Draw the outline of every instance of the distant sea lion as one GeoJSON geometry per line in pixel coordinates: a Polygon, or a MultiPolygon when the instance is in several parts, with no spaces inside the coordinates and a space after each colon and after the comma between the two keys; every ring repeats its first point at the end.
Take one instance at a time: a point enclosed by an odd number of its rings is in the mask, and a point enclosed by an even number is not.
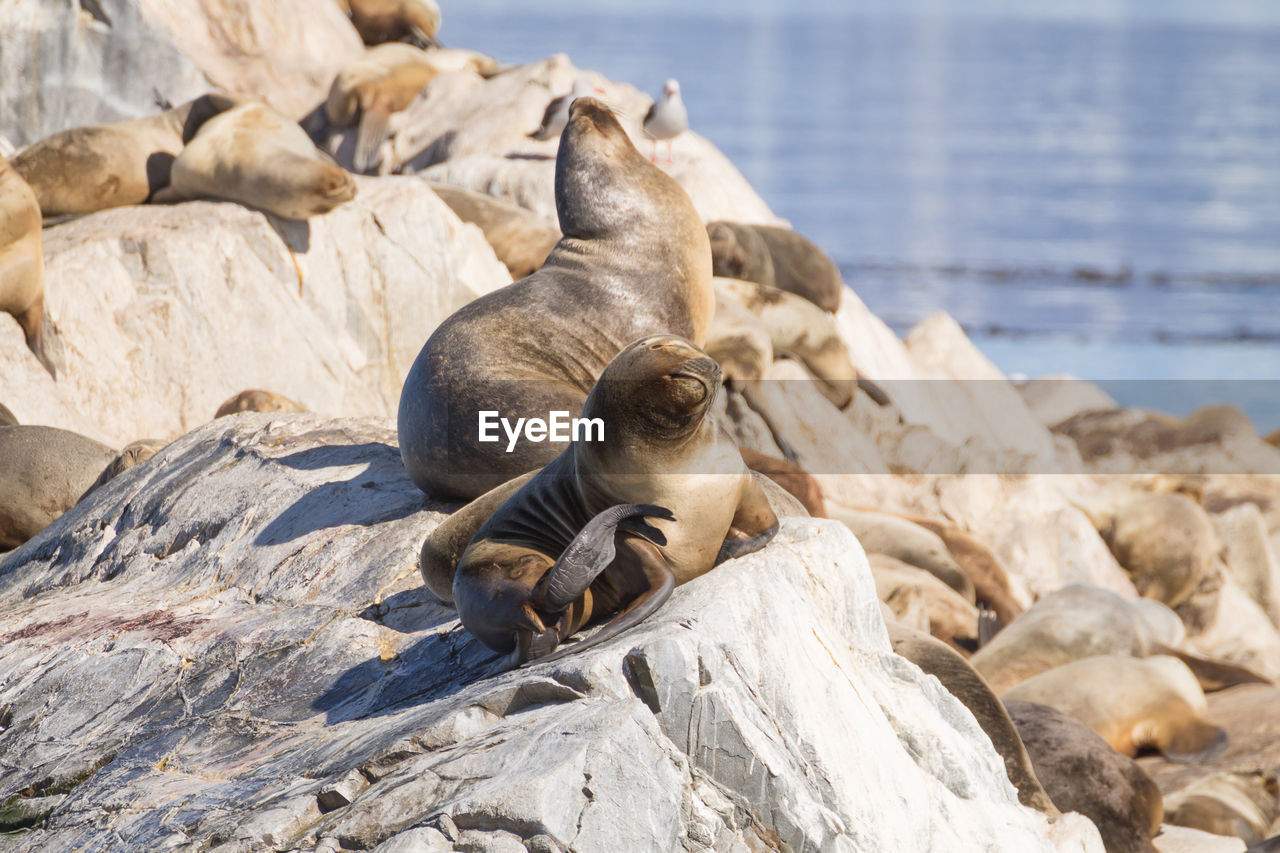
{"type": "Polygon", "coordinates": [[[152,201],[164,203],[203,198],[213,198],[233,201],[286,218],[300,220],[327,212],[356,196],[356,185],[353,177],[316,148],[302,128],[263,104],[249,103],[228,110],[207,121],[174,161],[169,186],[156,193],[152,201]]]}
{"type": "Polygon", "coordinates": [[[607,366],[583,406],[584,417],[601,419],[608,425],[603,442],[579,439],[521,487],[484,522],[460,559],[451,588],[462,624],[493,650],[514,653],[518,662],[548,656],[575,631],[611,612],[619,614],[595,636],[564,651],[577,650],[602,642],[644,619],[664,602],[673,588],[703,574],[722,561],[763,548],[777,531],[778,521],[765,494],[745,466],[734,442],[709,412],[720,385],[720,367],[694,344],[676,336],[654,335],[627,346],[607,366]]]}
{"type": "Polygon", "coordinates": [[[117,454],[109,447],[77,433],[50,427],[18,425],[0,428],[0,470],[5,473],[0,479],[0,549],[14,548],[22,544],[59,517],[74,505],[117,454]]]}
{"type": "Polygon", "coordinates": [[[81,496],[80,501],[111,480],[128,470],[149,459],[169,443],[158,439],[143,439],[134,442],[124,448],[100,473],[96,480],[81,496]]]}
{"type": "Polygon", "coordinates": [[[292,413],[308,411],[304,406],[282,395],[259,389],[251,389],[242,391],[223,402],[216,411],[214,419],[246,411],[261,412],[285,412],[292,413]]]}
{"type": "Polygon", "coordinates": [[[919,600],[925,612],[928,633],[952,647],[965,652],[972,652],[978,645],[979,614],[977,608],[957,592],[927,571],[884,554],[869,554],[868,558],[878,597],[897,612],[896,602],[919,600]]]}
{"type": "Polygon", "coordinates": [[[747,447],[739,447],[740,454],[749,468],[764,475],[777,484],[799,501],[811,517],[820,518],[827,518],[825,503],[821,488],[817,480],[812,474],[785,460],[768,455],[747,447]]]}
{"type": "Polygon", "coordinates": [[[413,40],[423,47],[438,45],[437,36],[441,21],[441,12],[435,0],[335,0],[348,16],[366,45],[377,45],[387,42],[406,40],[413,40]]]}
{"type": "Polygon", "coordinates": [[[431,188],[460,219],[478,226],[497,257],[508,269],[514,279],[518,280],[531,274],[542,265],[561,237],[559,229],[541,216],[510,202],[490,196],[446,185],[432,184],[431,188]]]}
{"type": "Polygon", "coordinates": [[[933,676],[971,712],[1003,760],[1007,774],[1017,791],[1020,803],[1052,816],[1058,816],[1059,810],[1042,784],[1010,716],[996,695],[961,655],[937,639],[895,624],[889,624],[889,637],[894,651],[933,676]]]}
{"type": "Polygon", "coordinates": [[[1166,822],[1219,835],[1238,837],[1251,846],[1264,841],[1272,824],[1280,815],[1280,790],[1275,769],[1221,772],[1202,779],[1164,798],[1166,822]]]}
{"type": "Polygon", "coordinates": [[[1088,725],[1116,750],[1131,757],[1143,749],[1155,749],[1171,760],[1195,763],[1210,761],[1224,751],[1228,744],[1227,732],[1203,719],[1208,707],[1202,690],[1187,666],[1172,656],[1154,656],[1143,659],[1115,656],[1095,656],[1067,663],[1018,684],[1001,694],[1003,699],[1028,701],[1055,707],[1088,725]]]}
{"type": "Polygon", "coordinates": [[[842,522],[852,531],[868,554],[878,553],[885,554],[927,571],[948,585],[970,603],[976,603],[975,589],[972,583],[953,559],[941,538],[934,533],[901,516],[875,511],[854,510],[843,507],[830,507],[830,517],[842,522]]]}
{"type": "Polygon", "coordinates": [[[1099,829],[1107,853],[1154,853],[1153,839],[1160,831],[1163,812],[1162,799],[1158,787],[1135,761],[1117,752],[1091,729],[1071,716],[1046,705],[1007,699],[1004,704],[1034,767],[1037,778],[1055,805],[1064,812],[1078,812],[1090,819],[1099,829]]]}
{"type": "Polygon", "coordinates": [[[7,407],[0,403],[0,427],[18,425],[19,422],[15,415],[7,407]]]}
{"type": "Polygon", "coordinates": [[[844,287],[840,272],[827,254],[813,242],[789,228],[723,221],[716,221],[707,225],[713,252],[713,268],[717,276],[747,280],[793,293],[806,299],[825,311],[833,313],[838,310],[844,287]]]}
{"type": "Polygon", "coordinates": [[[50,374],[56,378],[56,369],[45,350],[43,336],[45,273],[43,254],[41,212],[34,193],[29,185],[8,162],[0,157],[0,310],[13,315],[22,330],[27,346],[50,374]]]}
{"type": "Polygon", "coordinates": [[[1104,519],[1099,529],[1118,562],[1128,572],[1141,595],[1157,600],[1174,609],[1188,600],[1203,580],[1221,565],[1219,555],[1221,548],[1211,521],[1203,509],[1187,496],[1175,493],[1142,495],[1118,507],[1109,519],[1104,519]]]}
{"type": "Polygon", "coordinates": [[[34,188],[43,217],[86,214],[113,207],[143,203],[169,183],[174,160],[206,121],[243,101],[221,94],[207,94],[157,115],[103,125],[79,127],[56,133],[29,146],[12,163],[34,188]]]}
{"type": "Polygon", "coordinates": [[[1002,563],[990,548],[976,536],[954,524],[917,516],[907,516],[910,521],[938,535],[943,541],[951,556],[974,585],[977,600],[994,611],[999,620],[1005,624],[1012,622],[1024,610],[1013,594],[1007,571],[1002,563]]]}
{"type": "Polygon", "coordinates": [[[562,238],[541,268],[525,279],[474,300],[449,317],[432,333],[407,376],[399,404],[398,433],[403,463],[416,484],[433,497],[472,498],[516,476],[551,462],[565,442],[521,440],[507,453],[503,445],[479,442],[479,411],[495,411],[513,423],[519,418],[547,419],[553,410],[576,414],[605,365],[628,344],[651,333],[679,334],[699,346],[704,342],[714,306],[707,235],[699,216],[684,189],[639,153],[607,107],[593,98],[575,100],[556,160],[555,192],[562,238]]]}

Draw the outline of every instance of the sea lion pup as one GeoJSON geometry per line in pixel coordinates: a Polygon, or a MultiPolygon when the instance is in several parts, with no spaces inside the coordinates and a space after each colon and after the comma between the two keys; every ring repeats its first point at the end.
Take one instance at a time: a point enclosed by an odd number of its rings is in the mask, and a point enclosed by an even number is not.
{"type": "Polygon", "coordinates": [[[435,0],[335,0],[348,17],[366,45],[379,45],[386,42],[411,40],[423,47],[439,46],[436,37],[441,21],[441,12],[435,0]]]}
{"type": "Polygon", "coordinates": [[[1156,853],[1151,841],[1160,831],[1163,813],[1161,794],[1156,784],[1134,760],[1118,753],[1091,729],[1069,715],[1048,706],[1029,702],[1006,700],[1004,704],[1026,750],[1039,781],[1056,807],[1065,812],[1078,812],[1089,818],[1098,827],[1107,853],[1156,853]]]}
{"type": "Polygon", "coordinates": [[[152,200],[163,204],[206,197],[233,201],[289,219],[303,219],[325,213],[356,196],[356,185],[352,176],[316,148],[302,128],[263,104],[247,103],[224,112],[207,121],[173,163],[170,185],[156,193],[152,200]]]}
{"type": "Polygon", "coordinates": [[[0,500],[0,550],[19,546],[55,520],[74,505],[117,454],[113,449],[77,433],[45,426],[18,426],[0,427],[0,500]]]}
{"type": "Polygon", "coordinates": [[[1166,822],[1219,835],[1238,837],[1251,846],[1264,841],[1272,824],[1280,814],[1280,789],[1275,770],[1223,771],[1200,780],[1164,798],[1166,822]]]}
{"type": "Polygon", "coordinates": [[[1186,665],[1175,658],[1161,655],[1142,659],[1104,655],[1070,662],[1019,683],[1001,694],[1002,699],[1028,701],[1055,707],[1088,725],[1116,750],[1133,758],[1141,749],[1156,749],[1170,760],[1191,763],[1210,762],[1228,747],[1228,732],[1202,719],[1208,708],[1203,691],[1186,665]]]}
{"type": "Polygon", "coordinates": [[[298,413],[309,411],[306,407],[282,395],[269,391],[258,389],[249,389],[240,392],[223,402],[216,411],[213,419],[248,411],[298,413]]]}
{"type": "Polygon", "coordinates": [[[884,554],[868,554],[868,560],[877,591],[877,597],[897,614],[911,613],[918,606],[924,610],[925,623],[921,629],[961,652],[970,653],[977,647],[979,636],[979,611],[975,606],[933,575],[924,570],[884,554]]]}
{"type": "Polygon", "coordinates": [[[779,527],[766,495],[745,466],[735,444],[710,412],[720,384],[720,367],[689,340],[658,334],[630,344],[609,363],[583,406],[584,417],[601,419],[607,425],[603,440],[580,438],[515,492],[482,525],[460,559],[452,582],[452,595],[463,625],[494,651],[513,652],[517,663],[548,656],[575,631],[611,612],[619,614],[594,636],[564,651],[578,650],[604,642],[642,620],[661,606],[675,586],[702,575],[721,562],[763,548],[779,527]]]}
{"type": "Polygon", "coordinates": [[[651,333],[677,334],[700,346],[705,340],[714,306],[707,234],[685,190],[637,151],[607,106],[591,97],[575,100],[556,159],[555,194],[562,237],[542,267],[526,278],[474,300],[446,319],[429,337],[406,378],[398,410],[398,436],[405,467],[416,484],[434,498],[473,498],[516,476],[550,463],[565,442],[518,440],[511,445],[479,442],[478,412],[494,411],[513,424],[520,418],[548,419],[550,411],[577,413],[605,365],[628,344],[651,333]]]}
{"type": "Polygon", "coordinates": [[[1126,600],[1106,589],[1075,583],[1042,597],[974,654],[971,662],[999,694],[1027,679],[1076,660],[1099,655],[1145,657],[1156,653],[1180,658],[1190,668],[1205,689],[1241,683],[1262,682],[1262,678],[1241,667],[1192,655],[1174,647],[1182,640],[1181,624],[1167,607],[1151,600],[1126,600]]]}
{"type": "Polygon", "coordinates": [[[516,280],[526,277],[540,268],[561,237],[559,229],[541,216],[510,202],[487,195],[445,185],[431,184],[431,188],[460,219],[478,226],[497,257],[505,265],[516,280]]]}
{"type": "Polygon", "coordinates": [[[141,204],[169,183],[173,163],[186,142],[190,141],[206,121],[243,101],[222,94],[207,94],[157,115],[103,125],[78,127],[48,136],[24,150],[13,163],[35,191],[43,217],[81,215],[119,206],[141,204]]]}
{"type": "Polygon", "coordinates": [[[19,422],[17,418],[4,404],[0,403],[0,427],[18,425],[19,422]]]}
{"type": "Polygon", "coordinates": [[[723,221],[714,221],[707,226],[713,252],[713,268],[716,275],[749,281],[783,290],[801,296],[825,311],[833,313],[838,310],[844,286],[839,270],[827,254],[813,242],[789,228],[723,221]]]}
{"type": "Polygon", "coordinates": [[[963,657],[944,643],[930,636],[890,622],[887,627],[894,652],[910,661],[927,673],[932,675],[970,711],[1003,760],[1008,777],[1017,791],[1020,803],[1052,816],[1060,815],[1059,809],[1040,782],[1031,760],[1007,711],[993,691],[963,657]]]}
{"type": "Polygon", "coordinates": [[[0,310],[12,315],[22,330],[27,347],[56,380],[56,370],[45,349],[43,335],[45,276],[43,253],[41,212],[32,188],[8,162],[0,157],[0,310]]]}

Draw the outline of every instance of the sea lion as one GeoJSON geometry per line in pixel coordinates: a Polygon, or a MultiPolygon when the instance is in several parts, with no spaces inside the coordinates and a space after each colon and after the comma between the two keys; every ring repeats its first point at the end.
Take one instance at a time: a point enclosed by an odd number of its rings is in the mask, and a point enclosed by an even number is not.
{"type": "Polygon", "coordinates": [[[1121,505],[1098,525],[1100,532],[1119,563],[1128,572],[1140,594],[1161,602],[1175,610],[1190,598],[1202,581],[1221,567],[1220,555],[1221,547],[1212,523],[1203,509],[1187,496],[1175,493],[1159,493],[1140,496],[1121,505]]]}
{"type": "Polygon", "coordinates": [[[1056,807],[1065,812],[1078,812],[1089,818],[1098,828],[1108,853],[1155,853],[1152,840],[1160,831],[1163,813],[1161,793],[1155,783],[1134,760],[1119,753],[1087,726],[1069,715],[1046,705],[1007,699],[1004,704],[1030,759],[1037,778],[1056,807]]]}
{"type": "Polygon", "coordinates": [[[413,40],[423,47],[438,46],[436,37],[441,21],[441,12],[435,0],[335,0],[348,17],[366,45],[378,45],[391,41],[413,40]]]}
{"type": "Polygon", "coordinates": [[[76,433],[51,427],[18,425],[0,428],[0,470],[5,474],[0,479],[0,550],[19,546],[55,520],[74,505],[116,455],[114,449],[76,433]]]}
{"type": "Polygon", "coordinates": [[[170,184],[155,194],[153,201],[165,203],[208,197],[233,201],[289,219],[304,219],[327,212],[356,196],[356,185],[352,176],[317,149],[301,127],[262,104],[250,103],[227,110],[206,122],[173,163],[170,184]]]}
{"type": "Polygon", "coordinates": [[[841,521],[852,531],[868,554],[885,554],[929,572],[958,593],[968,602],[976,603],[975,587],[951,556],[940,536],[900,516],[875,511],[855,510],[832,505],[828,510],[831,518],[841,521]]]}
{"type": "Polygon", "coordinates": [[[489,410],[514,423],[520,418],[547,419],[554,410],[576,414],[605,365],[628,344],[651,333],[675,333],[700,346],[705,340],[714,306],[708,243],[702,221],[684,189],[637,151],[611,111],[597,99],[579,98],[573,103],[556,160],[555,195],[562,238],[541,268],[526,278],[474,300],[446,319],[430,336],[406,377],[399,405],[398,434],[402,458],[413,481],[434,498],[472,498],[516,476],[551,462],[566,442],[517,440],[506,453],[504,444],[479,442],[479,412],[489,410]]]}
{"type": "Polygon", "coordinates": [[[1141,659],[1109,655],[1101,655],[1070,662],[1026,680],[1001,693],[1003,699],[1036,702],[1064,711],[1092,728],[1117,751],[1133,758],[1142,749],[1155,749],[1171,760],[1193,763],[1209,762],[1224,751],[1228,744],[1227,732],[1203,719],[1207,709],[1205,695],[1188,667],[1174,657],[1159,655],[1141,659]]]}
{"type": "Polygon", "coordinates": [[[277,412],[296,413],[309,411],[304,406],[288,398],[270,391],[255,389],[242,391],[223,402],[216,411],[214,419],[246,411],[261,412],[277,412]]]}
{"type": "Polygon", "coordinates": [[[816,244],[789,228],[723,221],[716,221],[707,225],[711,241],[715,275],[745,280],[780,289],[802,297],[825,311],[833,313],[838,310],[844,286],[839,270],[827,254],[816,244]]]}
{"type": "Polygon", "coordinates": [[[559,229],[541,216],[510,202],[487,195],[445,185],[432,184],[431,188],[460,219],[478,226],[497,257],[505,265],[516,280],[526,277],[540,268],[561,237],[559,229]]]}
{"type": "Polygon", "coordinates": [[[19,422],[16,416],[4,405],[0,402],[0,427],[18,425],[19,422]]]}
{"type": "Polygon", "coordinates": [[[124,472],[149,459],[169,443],[159,439],[142,439],[128,445],[102,470],[97,478],[79,499],[83,500],[96,490],[124,472]]]}
{"type": "Polygon", "coordinates": [[[954,524],[933,519],[915,516],[907,516],[908,520],[938,535],[943,541],[953,559],[973,584],[978,601],[993,611],[998,619],[1006,625],[1014,620],[1024,610],[1013,594],[1007,571],[997,556],[977,537],[954,524]]]}
{"type": "Polygon", "coordinates": [[[897,613],[904,605],[912,608],[917,600],[925,613],[926,625],[923,630],[957,650],[971,653],[978,644],[979,612],[974,605],[929,572],[885,554],[869,554],[868,558],[878,597],[897,613]]]}
{"type": "Polygon", "coordinates": [[[640,621],[661,606],[675,586],[702,575],[721,562],[763,548],[778,530],[778,519],[729,436],[710,413],[720,386],[720,367],[700,349],[681,337],[655,334],[627,346],[608,364],[583,406],[583,417],[600,419],[607,425],[603,440],[580,438],[524,484],[484,522],[460,559],[452,583],[452,596],[463,625],[494,651],[513,652],[517,663],[548,656],[575,631],[611,612],[619,614],[594,636],[565,650],[580,650],[607,640],[640,621]]]}
{"type": "Polygon", "coordinates": [[[0,310],[12,314],[22,330],[27,347],[56,380],[56,370],[45,349],[43,335],[45,276],[43,253],[41,212],[34,192],[13,166],[0,157],[0,310]]]}
{"type": "Polygon", "coordinates": [[[239,98],[218,94],[208,94],[154,116],[104,125],[77,127],[51,135],[26,148],[12,163],[34,189],[43,216],[81,215],[119,206],[141,204],[169,183],[173,162],[206,121],[242,102],[239,98]]]}
{"type": "Polygon", "coordinates": [[[963,657],[944,643],[928,635],[894,624],[888,624],[889,637],[894,651],[934,677],[967,708],[987,735],[1004,762],[1007,775],[1017,791],[1020,803],[1056,817],[1060,812],[1041,782],[1010,716],[993,691],[963,657]]]}
{"type": "Polygon", "coordinates": [[[1166,822],[1219,835],[1238,837],[1251,846],[1264,841],[1272,824],[1280,815],[1280,785],[1277,781],[1276,770],[1235,771],[1219,772],[1164,797],[1166,822]]]}
{"type": "Polygon", "coordinates": [[[760,452],[748,447],[740,447],[739,451],[745,464],[752,470],[758,472],[767,477],[797,499],[811,517],[820,518],[827,518],[825,503],[821,487],[813,475],[801,468],[785,460],[760,452]]]}

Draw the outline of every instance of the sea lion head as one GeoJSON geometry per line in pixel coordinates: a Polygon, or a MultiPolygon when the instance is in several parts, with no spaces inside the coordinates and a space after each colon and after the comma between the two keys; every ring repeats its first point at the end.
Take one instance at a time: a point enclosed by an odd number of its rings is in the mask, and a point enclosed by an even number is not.
{"type": "Polygon", "coordinates": [[[707,353],[686,339],[672,335],[653,335],[634,342],[622,350],[606,367],[584,406],[584,415],[603,418],[607,424],[619,424],[629,436],[638,434],[648,441],[658,443],[682,440],[703,425],[722,383],[722,369],[707,353]]]}
{"type": "Polygon", "coordinates": [[[540,554],[525,554],[507,560],[499,547],[488,541],[471,544],[459,562],[470,567],[454,577],[453,595],[460,619],[467,629],[492,650],[505,653],[519,649],[524,657],[545,638],[554,647],[560,640],[553,620],[549,626],[532,604],[534,587],[551,566],[551,561],[540,554]]]}

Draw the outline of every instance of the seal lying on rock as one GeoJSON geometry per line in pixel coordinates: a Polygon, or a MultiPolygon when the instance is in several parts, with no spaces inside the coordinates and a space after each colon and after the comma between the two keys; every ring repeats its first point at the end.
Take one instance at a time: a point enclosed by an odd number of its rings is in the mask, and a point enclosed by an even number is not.
{"type": "Polygon", "coordinates": [[[1211,761],[1229,745],[1227,732],[1203,719],[1208,707],[1203,693],[1190,670],[1180,661],[1170,656],[1155,656],[1143,659],[1103,655],[1076,660],[1027,680],[1002,693],[1002,698],[1048,705],[1073,716],[1094,730],[1117,751],[1132,757],[1143,749],[1157,749],[1168,759],[1192,763],[1211,761]]]}
{"type": "Polygon", "coordinates": [[[548,464],[565,446],[564,442],[519,440],[505,453],[505,443],[481,443],[478,427],[479,412],[489,410],[514,423],[521,419],[547,419],[552,411],[578,413],[594,382],[612,358],[631,342],[650,334],[677,334],[700,346],[704,342],[714,308],[709,247],[704,226],[688,195],[675,181],[638,152],[608,107],[586,96],[573,102],[556,160],[555,193],[562,238],[537,273],[473,301],[449,317],[431,334],[405,380],[398,411],[398,440],[407,472],[423,491],[436,498],[473,498],[519,475],[548,464]]]}
{"type": "Polygon", "coordinates": [[[446,185],[432,184],[431,188],[460,219],[478,226],[497,257],[517,280],[532,274],[542,265],[561,237],[560,231],[553,223],[534,213],[513,203],[490,196],[446,185]]]}
{"type": "Polygon", "coordinates": [[[102,125],[77,127],[51,135],[26,148],[13,164],[35,191],[43,216],[80,215],[123,205],[141,204],[170,182],[172,166],[184,147],[208,120],[242,102],[238,99],[220,94],[208,94],[154,116],[102,125]]]}
{"type": "Polygon", "coordinates": [[[789,228],[722,221],[707,224],[713,255],[714,275],[745,280],[780,289],[801,296],[828,313],[838,310],[844,287],[838,268],[816,244],[789,228]]]}
{"type": "Polygon", "coordinates": [[[376,45],[392,41],[413,40],[423,47],[437,45],[436,37],[441,21],[441,12],[435,0],[335,0],[348,17],[366,45],[376,45]]]}
{"type": "Polygon", "coordinates": [[[1265,839],[1270,827],[1280,814],[1280,785],[1277,781],[1276,770],[1266,770],[1221,772],[1197,781],[1185,788],[1165,798],[1166,822],[1220,835],[1240,837],[1247,845],[1256,845],[1265,839]]]}
{"type": "Polygon", "coordinates": [[[31,187],[7,161],[0,157],[0,310],[12,315],[22,329],[27,346],[50,374],[56,378],[56,369],[45,351],[43,335],[45,275],[43,253],[41,211],[31,187]]]}
{"type": "Polygon", "coordinates": [[[275,412],[298,413],[308,411],[304,406],[282,395],[269,391],[257,389],[248,389],[233,396],[222,403],[214,415],[214,419],[247,411],[258,412],[275,412]]]}
{"type": "Polygon", "coordinates": [[[77,433],[45,426],[19,426],[0,427],[0,534],[0,549],[14,548],[22,544],[75,505],[103,470],[118,455],[111,448],[77,433]]]}
{"type": "Polygon", "coordinates": [[[173,163],[170,185],[153,195],[154,202],[164,203],[203,198],[214,198],[238,202],[285,218],[300,220],[329,211],[356,196],[355,179],[316,148],[302,128],[264,105],[249,102],[209,119],[173,163]]]}
{"type": "Polygon", "coordinates": [[[547,656],[572,633],[612,612],[619,614],[593,637],[570,648],[576,650],[603,642],[644,619],[664,602],[675,586],[700,576],[724,560],[760,549],[775,535],[779,523],[767,497],[744,464],[734,442],[709,412],[720,387],[720,367],[701,350],[680,337],[657,335],[633,343],[611,361],[586,401],[583,416],[602,419],[607,427],[603,441],[578,440],[524,484],[487,519],[461,557],[452,581],[452,595],[463,625],[494,651],[513,652],[518,662],[547,656]]]}

